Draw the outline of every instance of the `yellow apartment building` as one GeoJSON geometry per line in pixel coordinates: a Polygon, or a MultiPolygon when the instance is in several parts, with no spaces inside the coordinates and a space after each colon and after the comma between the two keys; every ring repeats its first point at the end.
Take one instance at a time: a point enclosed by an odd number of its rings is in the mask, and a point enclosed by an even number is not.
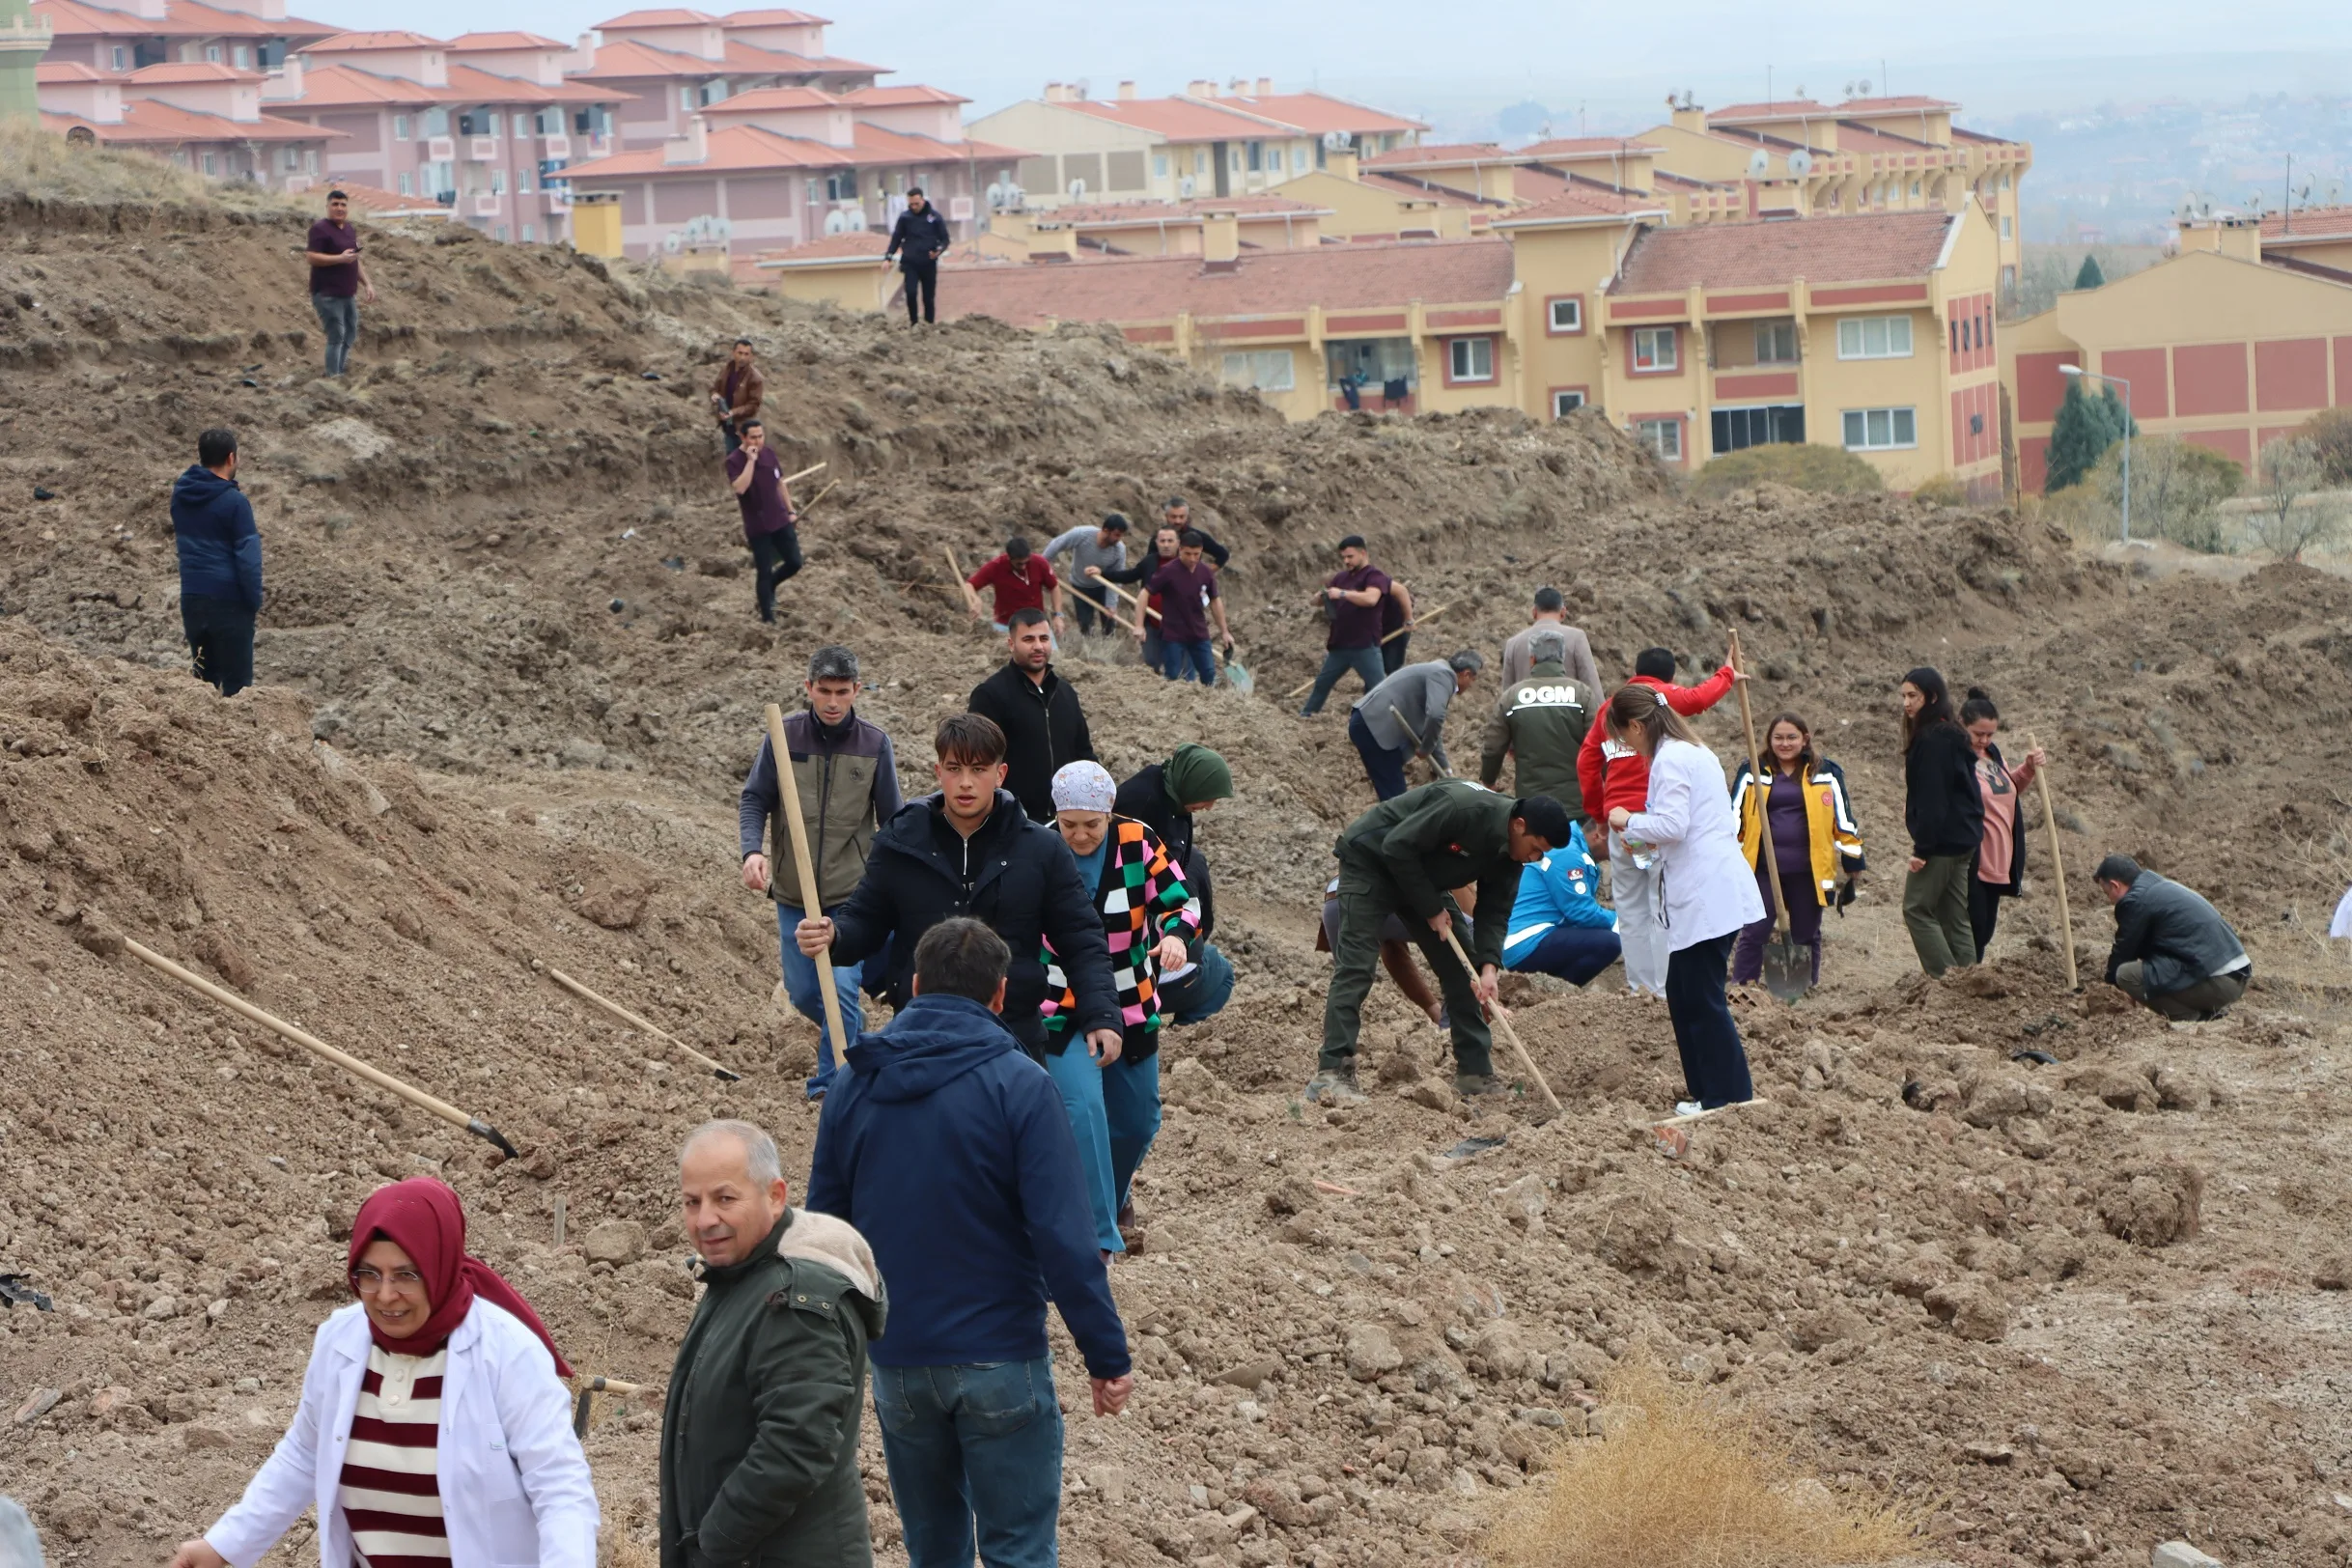
{"type": "Polygon", "coordinates": [[[2352,406],[2352,274],[2274,253],[2269,219],[2226,219],[2184,227],[2181,254],[2098,289],[2061,294],[2053,309],[2004,327],[2001,348],[2002,378],[2010,399],[2020,486],[2037,493],[2044,485],[2048,440],[2067,381],[2059,367],[2075,365],[2130,381],[2132,413],[2142,434],[2172,435],[2211,449],[2251,469],[2263,442],[2291,432],[2321,407],[2352,406]]]}
{"type": "Polygon", "coordinates": [[[2018,187],[2031,164],[2031,145],[1966,130],[1951,124],[1960,105],[1930,97],[1852,98],[1832,106],[1804,98],[1729,105],[1716,110],[1670,100],[1669,119],[1636,138],[1656,148],[1657,168],[1695,181],[1737,187],[1748,216],[1779,217],[1905,210],[1956,210],[1969,199],[1989,216],[1997,234],[2001,289],[2014,288],[2022,248],[2018,218],[2018,187]]]}
{"type": "Polygon", "coordinates": [[[2264,259],[2289,261],[2352,273],[2352,206],[2333,206],[2266,214],[2261,221],[2261,248],[2264,259]]]}
{"type": "Polygon", "coordinates": [[[1308,249],[1322,244],[1322,224],[1332,213],[1280,193],[1205,201],[1066,204],[1047,211],[998,211],[971,248],[977,257],[991,261],[1073,260],[1084,256],[1203,255],[1205,231],[1213,217],[1230,217],[1236,225],[1241,251],[1308,249]]]}
{"type": "Polygon", "coordinates": [[[1504,210],[1499,204],[1406,172],[1367,169],[1355,153],[1335,150],[1327,153],[1324,165],[1289,179],[1273,189],[1277,195],[1312,205],[1330,213],[1321,226],[1326,235],[1351,240],[1465,238],[1484,234],[1491,219],[1504,210]]]}
{"type": "Polygon", "coordinates": [[[1421,123],[1319,93],[1276,93],[1269,78],[1226,84],[1195,79],[1183,95],[1142,98],[1132,81],[1120,83],[1115,98],[1094,99],[1081,84],[1050,83],[1039,99],[1024,100],[971,122],[969,134],[1030,150],[1015,175],[1026,207],[1035,210],[1102,200],[1224,198],[1263,193],[1290,179],[1326,166],[1333,151],[1382,152],[1418,140],[1421,123]]]}

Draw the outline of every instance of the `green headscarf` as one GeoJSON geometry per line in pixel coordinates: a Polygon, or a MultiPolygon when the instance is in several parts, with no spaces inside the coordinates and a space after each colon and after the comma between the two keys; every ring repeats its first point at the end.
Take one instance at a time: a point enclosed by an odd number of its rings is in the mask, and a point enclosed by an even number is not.
{"type": "Polygon", "coordinates": [[[1163,786],[1173,805],[1182,810],[1195,803],[1232,798],[1234,792],[1231,769],[1218,753],[1194,742],[1181,744],[1163,766],[1163,786]]]}

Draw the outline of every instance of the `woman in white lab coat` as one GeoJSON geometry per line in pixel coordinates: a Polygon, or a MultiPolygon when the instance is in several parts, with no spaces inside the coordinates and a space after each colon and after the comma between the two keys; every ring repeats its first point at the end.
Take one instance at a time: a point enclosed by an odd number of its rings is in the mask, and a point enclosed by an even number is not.
{"type": "Polygon", "coordinates": [[[1648,798],[1643,811],[1612,810],[1610,825],[1641,854],[1653,854],[1661,919],[1669,952],[1666,994],[1691,1100],[1676,1105],[1677,1115],[1752,1099],[1749,1065],[1724,994],[1728,959],[1739,929],[1765,914],[1754,876],[1744,855],[1721,764],[1656,688],[1630,684],[1616,691],[1603,712],[1608,737],[1649,759],[1648,798]]]}
{"type": "Polygon", "coordinates": [[[318,1331],[294,1423],[238,1501],[204,1536],[182,1545],[170,1568],[250,1568],[308,1508],[316,1508],[322,1568],[595,1568],[599,1512],[585,1457],[569,1421],[568,1368],[534,1311],[495,1272],[464,1251],[464,1218],[456,1192],[436,1180],[414,1178],[378,1190],[355,1218],[347,1266],[356,1302],[333,1313],[318,1331]]]}

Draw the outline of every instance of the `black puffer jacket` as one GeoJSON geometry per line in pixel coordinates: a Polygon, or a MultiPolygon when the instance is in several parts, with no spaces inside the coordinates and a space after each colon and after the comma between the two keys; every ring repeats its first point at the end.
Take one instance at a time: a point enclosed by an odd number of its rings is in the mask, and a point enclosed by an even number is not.
{"type": "Polygon", "coordinates": [[[967,710],[993,720],[1006,736],[1006,785],[1033,822],[1048,823],[1054,818],[1050,783],[1056,770],[1073,761],[1095,761],[1095,752],[1077,690],[1049,666],[1042,682],[1034,682],[1010,660],[971,691],[967,710]]]}
{"type": "Polygon", "coordinates": [[[1905,756],[1907,827],[1915,858],[1975,854],[1982,836],[1982,800],[1975,773],[1975,757],[1968,733],[1954,722],[1928,725],[1916,735],[1905,756]]]}
{"type": "Polygon", "coordinates": [[[832,959],[839,964],[861,963],[890,941],[889,1001],[902,1009],[910,997],[915,947],[922,935],[945,918],[968,916],[984,921],[1009,944],[1011,957],[1003,1022],[1033,1053],[1049,1048],[1040,1009],[1048,994],[1043,938],[1050,937],[1076,996],[1077,1035],[1122,1025],[1103,922],[1066,844],[1056,832],[1028,821],[1011,793],[999,789],[990,819],[967,840],[947,821],[937,793],[905,806],[875,837],[862,879],[836,919],[832,959]]]}

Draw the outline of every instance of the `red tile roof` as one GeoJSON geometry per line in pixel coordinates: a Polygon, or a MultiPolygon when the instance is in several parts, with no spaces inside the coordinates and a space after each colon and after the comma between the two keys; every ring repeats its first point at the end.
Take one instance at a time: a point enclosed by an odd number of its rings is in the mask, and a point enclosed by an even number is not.
{"type": "Polygon", "coordinates": [[[711,174],[802,168],[853,168],[860,161],[854,153],[803,138],[789,137],[753,126],[731,126],[709,131],[705,161],[691,164],[664,164],[662,148],[625,152],[572,165],[563,174],[577,188],[585,182],[621,178],[697,177],[711,174]]]}
{"type": "Polygon", "coordinates": [[[1209,213],[1229,213],[1243,217],[1306,216],[1330,213],[1331,210],[1275,195],[1261,194],[1223,198],[1198,198],[1183,201],[1138,201],[1119,203],[1066,204],[1037,214],[1041,222],[1085,227],[1129,225],[1147,226],[1155,222],[1194,223],[1209,213]]]}
{"type": "Polygon", "coordinates": [[[86,65],[78,62],[62,61],[56,62],[43,61],[36,65],[35,75],[37,85],[96,81],[101,82],[111,79],[86,65]]]}
{"type": "Polygon", "coordinates": [[[449,67],[447,86],[428,86],[406,79],[338,64],[312,68],[304,72],[302,96],[289,106],[306,110],[370,105],[404,106],[471,102],[532,104],[614,102],[631,96],[610,88],[588,88],[569,84],[551,87],[493,73],[462,63],[449,67]]]}
{"type": "Polygon", "coordinates": [[[1236,139],[1263,139],[1272,131],[1287,130],[1288,126],[1271,126],[1265,119],[1186,97],[1108,100],[1087,99],[1064,101],[1054,105],[1110,123],[1130,126],[1169,142],[1198,142],[1236,139]]]}
{"type": "Polygon", "coordinates": [[[328,142],[345,134],[266,114],[249,122],[181,108],[148,99],[126,100],[122,123],[100,124],[77,116],[42,113],[43,126],[61,131],[75,127],[88,127],[102,144],[133,146],[174,146],[212,143],[276,142],[328,142]]]}
{"type": "Polygon", "coordinates": [[[144,86],[228,82],[235,83],[254,83],[266,79],[263,71],[240,70],[222,64],[210,62],[166,62],[145,67],[128,73],[120,80],[144,86]]]}
{"type": "Polygon", "coordinates": [[[1950,127],[1950,134],[1955,143],[1964,142],[2000,146],[2021,146],[2026,145],[2016,139],[1974,131],[1955,126],[1950,127]]]}
{"type": "Polygon", "coordinates": [[[1516,157],[1495,143],[1427,144],[1400,148],[1360,160],[1359,168],[1365,170],[1394,169],[1417,165],[1507,162],[1516,157]]]}
{"type": "Polygon", "coordinates": [[[1862,114],[1922,110],[1953,110],[1960,107],[1958,103],[1923,96],[1897,96],[1890,97],[1848,98],[1835,106],[1838,112],[1845,114],[1862,114]]]}
{"type": "Polygon", "coordinates": [[[857,107],[885,107],[920,104],[962,104],[972,100],[942,89],[926,85],[910,84],[889,87],[874,86],[854,90],[843,96],[844,100],[857,107]]]}
{"type": "Polygon", "coordinates": [[[449,40],[445,46],[453,52],[535,49],[568,50],[571,46],[560,42],[528,32],[527,31],[470,32],[449,40]]]}
{"type": "Polygon", "coordinates": [[[576,85],[570,82],[552,86],[496,73],[461,62],[447,68],[448,88],[441,90],[445,100],[545,104],[561,103],[590,104],[611,102],[635,97],[610,89],[576,85]]]}
{"type": "Polygon", "coordinates": [[[950,265],[944,268],[939,302],[950,317],[985,314],[1015,324],[1033,326],[1051,321],[1159,322],[1184,312],[1199,318],[1266,315],[1322,305],[1329,309],[1501,300],[1513,282],[1512,250],[1506,240],[1469,239],[1414,243],[1369,243],[1304,250],[1249,252],[1230,270],[1209,271],[1198,256],[1118,258],[1060,264],[950,265]]]}
{"type": "Polygon", "coordinates": [[[608,80],[646,78],[713,77],[723,75],[784,75],[830,73],[878,73],[883,68],[833,56],[808,57],[755,47],[729,37],[724,42],[722,58],[718,62],[629,40],[607,41],[598,46],[592,68],[569,73],[576,79],[608,80]]]}
{"type": "Polygon", "coordinates": [[[1934,270],[1959,214],[1931,211],[1818,216],[1797,221],[1766,221],[1643,229],[1628,252],[1609,292],[1613,294],[1683,292],[1691,288],[1785,284],[1800,276],[1811,283],[1919,278],[1934,270]]]}
{"type": "Polygon", "coordinates": [[[1941,145],[1865,124],[1840,119],[1834,124],[1834,136],[1837,150],[1844,152],[1903,155],[1929,150],[1944,151],[1941,145]]]}
{"type": "Polygon", "coordinates": [[[737,94],[709,106],[713,109],[733,112],[756,112],[799,109],[826,109],[845,106],[844,98],[805,86],[788,85],[754,90],[737,94]]]}
{"type": "Polygon", "coordinates": [[[594,24],[598,30],[707,25],[719,25],[719,18],[710,14],[684,8],[668,8],[632,11],[594,24]]]}
{"type": "Polygon", "coordinates": [[[1625,220],[1636,214],[1664,214],[1667,205],[1656,196],[1622,190],[1592,182],[1570,180],[1557,191],[1525,208],[1497,215],[1493,224],[1501,228],[1535,227],[1589,221],[1625,220]]]}
{"type": "Polygon", "coordinates": [[[1496,199],[1482,199],[1450,187],[1420,180],[1400,171],[1372,170],[1359,174],[1359,184],[1411,200],[1425,200],[1441,206],[1461,207],[1484,210],[1491,208],[1499,209],[1506,205],[1496,199]]]}
{"type": "Polygon", "coordinates": [[[1383,133],[1427,130],[1425,124],[1329,95],[1310,92],[1258,96],[1223,95],[1217,101],[1279,121],[1317,136],[1330,131],[1383,133]]]}
{"type": "Polygon", "coordinates": [[[720,18],[722,25],[729,27],[777,26],[788,25],[829,25],[832,19],[788,9],[764,9],[733,12],[720,18]]]}
{"type": "Polygon", "coordinates": [[[341,31],[335,27],[294,16],[267,19],[200,4],[198,0],[165,0],[163,17],[143,17],[78,0],[32,0],[32,13],[50,19],[53,38],[238,37],[305,40],[324,38],[341,31]]]}
{"type": "Polygon", "coordinates": [[[950,142],[854,121],[854,144],[859,163],[933,163],[969,158],[994,161],[1015,160],[1030,155],[1025,151],[978,140],[950,142]]]}
{"type": "Polygon", "coordinates": [[[1834,111],[1828,105],[1807,98],[1730,104],[1705,113],[1710,124],[1742,121],[1763,121],[1806,117],[1833,117],[1834,111]]]}
{"type": "Polygon", "coordinates": [[[353,53],[384,50],[443,49],[448,47],[443,42],[413,31],[402,30],[355,31],[340,33],[310,47],[321,53],[353,53]]]}
{"type": "Polygon", "coordinates": [[[1621,154],[1653,154],[1661,150],[1657,146],[1630,138],[1609,137],[1581,137],[1577,138],[1554,138],[1530,144],[1518,150],[1519,156],[1575,158],[1607,156],[1621,154]]]}
{"type": "Polygon", "coordinates": [[[789,266],[835,264],[859,258],[880,258],[887,248],[887,236],[881,231],[867,230],[827,237],[782,250],[763,252],[758,259],[760,265],[774,266],[789,266]]]}
{"type": "Polygon", "coordinates": [[[2303,209],[2290,213],[2269,212],[2260,219],[2261,238],[2264,244],[2352,238],[2352,205],[2303,209]]]}

